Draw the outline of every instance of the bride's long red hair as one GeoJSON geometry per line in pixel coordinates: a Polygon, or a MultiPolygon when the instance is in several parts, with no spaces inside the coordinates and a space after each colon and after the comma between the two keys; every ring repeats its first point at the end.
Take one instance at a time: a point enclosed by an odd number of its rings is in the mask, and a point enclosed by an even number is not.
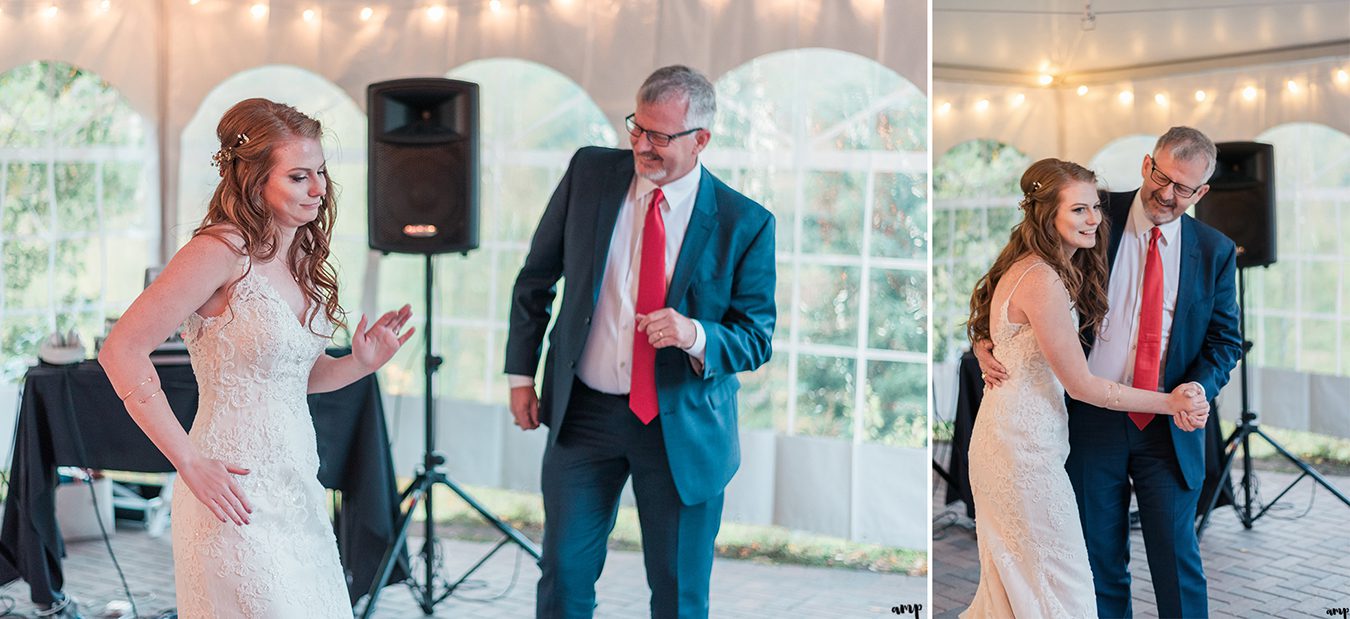
{"type": "MultiPolygon", "coordinates": [[[[281,144],[294,139],[321,139],[322,128],[319,122],[290,106],[261,98],[250,98],[235,104],[221,118],[216,132],[222,147],[214,159],[219,167],[221,179],[210,201],[206,215],[194,233],[218,238],[241,254],[265,262],[275,257],[279,247],[276,228],[272,224],[272,215],[261,194],[274,165],[273,155],[281,144]],[[243,242],[240,247],[231,239],[236,233],[243,242]]],[[[336,272],[329,262],[331,233],[335,216],[335,186],[330,177],[316,219],[298,228],[285,258],[288,269],[297,281],[310,309],[304,318],[308,326],[321,310],[334,326],[345,326],[345,313],[339,304],[336,272]]]]}
{"type": "Polygon", "coordinates": [[[1099,328],[1107,312],[1106,285],[1108,281],[1107,254],[1110,235],[1109,220],[1103,217],[1097,229],[1097,242],[1092,248],[1076,250],[1071,259],[1065,259],[1061,247],[1061,238],[1055,227],[1061,190],[1075,181],[1097,185],[1096,174],[1076,163],[1050,158],[1035,162],[1022,174],[1020,186],[1025,196],[1019,205],[1024,218],[1012,228],[1010,238],[987,273],[977,282],[971,298],[967,334],[972,343],[990,337],[991,303],[997,284],[1015,262],[1026,255],[1034,255],[1050,265],[1063,282],[1080,316],[1082,339],[1099,328]]]}

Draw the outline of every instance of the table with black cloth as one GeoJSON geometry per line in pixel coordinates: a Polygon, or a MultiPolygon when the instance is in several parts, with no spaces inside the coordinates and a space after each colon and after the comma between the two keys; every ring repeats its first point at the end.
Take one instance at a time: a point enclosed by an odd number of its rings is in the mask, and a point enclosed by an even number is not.
{"type": "MultiPolygon", "coordinates": [[[[945,504],[961,501],[965,501],[967,517],[975,518],[975,510],[969,481],[968,458],[969,445],[975,421],[982,398],[984,385],[977,359],[972,352],[968,351],[961,357],[958,373],[958,394],[948,472],[951,478],[947,488],[945,504]]],[[[1212,411],[1206,426],[1205,449],[1206,472],[1197,509],[1198,513],[1205,508],[1218,485],[1222,470],[1222,459],[1225,443],[1220,425],[1217,403],[1211,400],[1212,411]]],[[[1232,503],[1231,485],[1225,484],[1216,506],[1228,505],[1232,503]]]]}
{"type": "MultiPolygon", "coordinates": [[[[25,376],[0,540],[0,585],[21,577],[30,585],[32,602],[46,606],[62,598],[64,545],[55,517],[56,466],[143,472],[172,472],[172,466],[134,422],[117,397],[103,370],[94,360],[68,366],[35,366],[25,376]]],[[[369,589],[380,561],[395,536],[394,523],[398,515],[399,502],[378,383],[372,374],[338,391],[309,396],[310,411],[314,417],[320,463],[318,477],[323,486],[341,492],[341,505],[334,525],[352,604],[369,589]]],[[[191,366],[184,364],[156,366],[166,399],[183,427],[190,428],[197,411],[197,385],[191,366]]],[[[401,560],[391,581],[407,578],[406,546],[400,549],[401,560]]],[[[346,351],[329,351],[338,356],[346,351]]]]}

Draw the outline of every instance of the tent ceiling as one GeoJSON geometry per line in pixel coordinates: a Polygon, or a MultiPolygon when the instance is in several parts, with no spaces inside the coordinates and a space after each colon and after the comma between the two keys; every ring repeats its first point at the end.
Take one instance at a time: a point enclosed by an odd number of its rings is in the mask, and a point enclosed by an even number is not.
{"type": "MultiPolygon", "coordinates": [[[[935,0],[933,6],[933,59],[936,79],[942,79],[941,71],[973,70],[994,73],[1030,74],[1047,71],[1060,75],[1081,75],[1135,67],[1152,67],[1290,48],[1316,47],[1319,56],[1350,54],[1350,3],[1345,0],[1201,0],[1183,3],[1172,0],[1027,0],[1013,4],[1003,0],[935,0]],[[1084,30],[1085,4],[1095,15],[1095,28],[1084,30]]],[[[1237,57],[1232,64],[1244,64],[1248,61],[1237,57]]]]}

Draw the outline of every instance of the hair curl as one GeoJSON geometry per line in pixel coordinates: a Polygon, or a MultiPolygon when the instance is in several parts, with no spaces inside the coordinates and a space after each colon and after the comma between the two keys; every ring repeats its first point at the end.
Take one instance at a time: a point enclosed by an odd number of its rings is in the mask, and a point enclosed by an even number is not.
{"type": "MultiPolygon", "coordinates": [[[[263,190],[274,166],[273,155],[283,143],[297,139],[321,139],[322,128],[319,122],[290,106],[261,98],[252,98],[238,102],[222,116],[216,131],[222,148],[213,159],[220,168],[221,179],[210,201],[207,213],[193,235],[208,235],[222,240],[239,254],[265,262],[274,258],[279,248],[278,231],[272,223],[272,212],[263,199],[263,190]],[[235,233],[241,240],[240,247],[230,239],[235,233]]],[[[335,186],[330,177],[316,218],[297,229],[285,259],[288,269],[299,285],[310,309],[303,318],[313,332],[312,321],[321,309],[334,326],[345,327],[345,313],[339,304],[336,272],[329,262],[331,233],[335,216],[335,186]]],[[[314,333],[326,337],[332,333],[314,333]]]]}
{"type": "Polygon", "coordinates": [[[1098,241],[1093,248],[1076,250],[1070,260],[1064,257],[1061,238],[1055,227],[1061,191],[1073,182],[1097,184],[1098,180],[1093,172],[1075,163],[1050,158],[1035,162],[1023,174],[1020,183],[1024,196],[1019,206],[1023,212],[1023,219],[1012,228],[1010,238],[987,273],[977,282],[970,300],[970,315],[966,325],[968,338],[973,342],[989,338],[992,297],[998,283],[1016,261],[1025,256],[1033,255],[1048,263],[1062,280],[1081,318],[1080,338],[1086,343],[1087,334],[1094,333],[1099,329],[1107,311],[1106,285],[1108,281],[1106,240],[1110,238],[1109,222],[1104,216],[1097,230],[1098,241]]]}

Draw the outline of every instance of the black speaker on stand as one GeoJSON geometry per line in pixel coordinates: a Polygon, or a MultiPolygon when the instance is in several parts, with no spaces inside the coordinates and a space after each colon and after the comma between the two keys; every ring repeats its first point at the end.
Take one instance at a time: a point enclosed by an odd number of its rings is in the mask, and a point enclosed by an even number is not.
{"type": "Polygon", "coordinates": [[[435,419],[434,376],[443,360],[433,353],[433,326],[434,254],[465,253],[478,247],[478,85],[473,83],[439,78],[414,78],[375,83],[368,86],[369,141],[368,194],[369,247],[386,252],[421,254],[425,255],[425,345],[424,456],[413,480],[399,499],[409,505],[396,524],[397,536],[384,555],[361,617],[369,618],[397,563],[406,562],[405,545],[408,531],[419,504],[424,508],[425,538],[421,553],[425,570],[422,584],[409,577],[408,583],[423,613],[428,615],[503,546],[511,541],[538,560],[540,552],[535,544],[474,499],[444,471],[445,456],[435,450],[435,419]],[[431,492],[437,484],[446,486],[504,535],[501,540],[454,582],[438,578],[437,542],[431,492]]]}
{"type": "Polygon", "coordinates": [[[1202,536],[1217,501],[1232,477],[1232,469],[1241,450],[1243,476],[1240,482],[1242,498],[1234,501],[1233,506],[1241,523],[1247,530],[1304,477],[1310,477],[1350,507],[1350,500],[1315,469],[1282,446],[1260,428],[1257,412],[1250,410],[1247,356],[1253,344],[1245,336],[1246,270],[1251,267],[1266,267],[1276,262],[1276,247],[1274,154],[1272,145],[1253,142],[1217,143],[1218,153],[1215,172],[1209,182],[1210,190],[1196,207],[1197,218],[1224,233],[1237,244],[1239,327],[1242,340],[1242,355],[1239,362],[1241,381],[1241,412],[1237,427],[1226,440],[1220,478],[1197,526],[1197,540],[1202,536]],[[1260,437],[1302,472],[1299,476],[1262,508],[1254,504],[1255,484],[1250,447],[1251,437],[1260,437]]]}

